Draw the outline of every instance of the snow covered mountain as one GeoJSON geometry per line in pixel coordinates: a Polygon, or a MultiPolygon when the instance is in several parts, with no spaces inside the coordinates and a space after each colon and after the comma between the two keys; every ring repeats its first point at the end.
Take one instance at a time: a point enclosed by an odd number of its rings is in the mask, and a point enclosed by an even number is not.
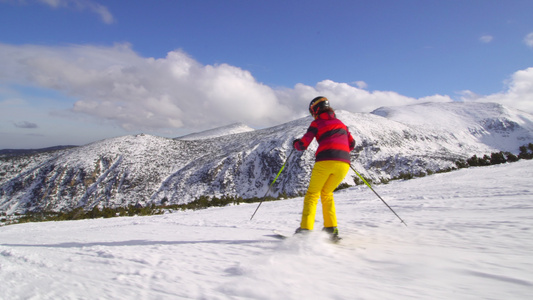
{"type": "MultiPolygon", "coordinates": [[[[80,147],[32,156],[4,157],[0,163],[0,212],[9,213],[48,210],[69,210],[80,206],[90,209],[95,206],[114,207],[135,204],[187,203],[201,196],[239,196],[244,198],[261,197],[266,193],[268,186],[292,150],[292,141],[305,133],[312,118],[307,117],[269,128],[196,140],[171,139],[146,135],[127,136],[104,140],[80,147]]],[[[407,173],[419,174],[453,167],[458,159],[500,151],[518,152],[519,146],[533,142],[533,115],[492,103],[427,103],[411,106],[379,109],[371,113],[352,113],[338,110],[337,116],[346,123],[357,142],[352,165],[366,177],[378,181],[407,173]]],[[[272,194],[297,195],[305,191],[312,166],[316,141],[307,152],[293,152],[285,169],[273,188],[272,194]]],[[[353,185],[351,173],[345,180],[353,185]]]]}

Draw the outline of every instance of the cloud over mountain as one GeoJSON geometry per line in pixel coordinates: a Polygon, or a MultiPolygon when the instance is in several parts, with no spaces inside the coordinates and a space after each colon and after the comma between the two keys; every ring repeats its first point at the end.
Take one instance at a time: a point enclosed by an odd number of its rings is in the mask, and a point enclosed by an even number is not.
{"type": "Polygon", "coordinates": [[[506,82],[506,87],[504,91],[495,94],[484,96],[474,94],[467,90],[463,100],[467,101],[490,102],[495,102],[509,106],[529,112],[533,112],[533,66],[524,70],[520,70],[514,73],[506,82]]]}
{"type": "MultiPolygon", "coordinates": [[[[299,83],[293,87],[273,88],[257,81],[249,71],[227,64],[204,65],[182,50],[171,51],[163,58],[142,57],[128,44],[116,44],[112,46],[74,45],[56,47],[48,46],[0,44],[0,78],[7,84],[33,86],[57,91],[74,100],[69,113],[88,115],[101,120],[110,121],[127,130],[174,130],[180,128],[207,129],[241,121],[255,127],[271,126],[306,115],[306,108],[310,100],[319,94],[330,98],[333,108],[358,112],[368,112],[383,106],[393,106],[427,102],[451,102],[452,98],[446,95],[434,95],[417,99],[391,91],[370,91],[363,88],[367,85],[341,83],[326,79],[312,86],[299,83]]],[[[464,92],[465,100],[477,99],[502,103],[531,112],[533,107],[530,101],[533,88],[533,68],[515,72],[509,81],[507,90],[494,95],[472,97],[473,93],[468,91],[464,92]]]]}

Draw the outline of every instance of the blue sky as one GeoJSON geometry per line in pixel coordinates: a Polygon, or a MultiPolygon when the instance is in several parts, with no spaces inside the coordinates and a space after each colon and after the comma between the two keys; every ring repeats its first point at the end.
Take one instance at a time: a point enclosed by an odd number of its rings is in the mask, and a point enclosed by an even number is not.
{"type": "Polygon", "coordinates": [[[442,1],[419,0],[329,1],[236,1],[0,0],[0,102],[0,148],[36,148],[64,144],[81,145],[104,138],[142,132],[171,137],[237,122],[242,122],[257,128],[279,124],[305,115],[308,102],[317,95],[328,96],[334,108],[366,113],[381,106],[414,104],[426,101],[494,101],[533,113],[533,1],[452,0],[442,1]]]}

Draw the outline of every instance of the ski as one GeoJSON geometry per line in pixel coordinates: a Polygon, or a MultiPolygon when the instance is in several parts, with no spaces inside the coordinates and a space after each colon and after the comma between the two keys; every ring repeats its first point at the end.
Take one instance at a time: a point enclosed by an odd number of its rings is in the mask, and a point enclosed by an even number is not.
{"type": "Polygon", "coordinates": [[[279,239],[286,239],[290,237],[277,230],[274,230],[272,231],[273,235],[270,235],[273,237],[279,239]]]}
{"type": "MultiPolygon", "coordinates": [[[[278,230],[272,230],[272,232],[273,234],[269,236],[278,239],[284,240],[289,238],[292,237],[278,230]]],[[[342,239],[343,238],[336,236],[338,237],[332,238],[328,238],[327,240],[332,243],[335,244],[339,244],[342,239]]]]}

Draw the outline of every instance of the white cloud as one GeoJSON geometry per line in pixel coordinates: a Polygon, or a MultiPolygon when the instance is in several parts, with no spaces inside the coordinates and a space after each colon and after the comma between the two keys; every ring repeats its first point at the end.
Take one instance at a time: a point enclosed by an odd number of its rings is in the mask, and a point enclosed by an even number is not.
{"type": "Polygon", "coordinates": [[[110,24],[115,21],[113,16],[110,12],[106,6],[100,4],[90,0],[0,0],[0,2],[9,2],[22,4],[26,4],[36,2],[46,5],[53,8],[70,8],[75,9],[81,11],[89,11],[97,14],[101,19],[103,23],[110,24]]]}
{"type": "Polygon", "coordinates": [[[90,0],[37,0],[37,1],[54,8],[58,8],[62,7],[69,8],[73,8],[82,11],[86,10],[90,11],[99,15],[103,22],[107,24],[110,24],[114,22],[114,18],[113,16],[106,7],[90,0]]]}
{"type": "Polygon", "coordinates": [[[366,82],[362,81],[357,81],[352,84],[355,84],[358,88],[362,89],[364,89],[368,88],[368,84],[366,82]]]}
{"type": "Polygon", "coordinates": [[[307,106],[311,100],[318,95],[326,96],[330,101],[330,103],[334,109],[340,109],[355,112],[369,112],[383,106],[397,106],[413,104],[423,102],[452,102],[451,97],[438,95],[430,96],[419,99],[404,96],[392,91],[369,91],[356,87],[354,87],[346,83],[340,83],[329,80],[323,80],[314,87],[301,84],[297,84],[293,89],[286,89],[282,91],[277,91],[278,96],[283,103],[292,103],[291,108],[293,112],[303,111],[307,115],[307,106]]]}
{"type": "MultiPolygon", "coordinates": [[[[313,86],[298,84],[291,88],[275,89],[257,82],[250,72],[227,64],[203,65],[182,51],[170,51],[166,57],[158,59],[141,57],[127,44],[120,44],[109,47],[81,46],[52,47],[27,45],[19,46],[0,44],[0,79],[6,84],[41,87],[58,91],[73,100],[70,113],[92,117],[105,123],[113,122],[126,130],[160,132],[207,129],[235,122],[242,122],[255,127],[273,126],[306,115],[309,101],[319,95],[328,96],[334,108],[357,112],[368,112],[382,106],[403,105],[429,101],[453,101],[447,96],[436,95],[418,99],[404,96],[392,91],[370,91],[360,88],[366,86],[361,83],[356,87],[349,84],[324,80],[313,86]]],[[[56,112],[55,116],[62,115],[56,112]]]]}
{"type": "Polygon", "coordinates": [[[489,43],[493,40],[493,36],[489,35],[484,35],[480,37],[479,40],[484,43],[489,43]]]}
{"type": "Polygon", "coordinates": [[[486,96],[478,95],[469,91],[463,91],[463,100],[468,101],[491,102],[495,102],[531,113],[533,113],[533,66],[524,70],[520,70],[514,73],[506,83],[506,89],[502,92],[486,96]]]}
{"type": "Polygon", "coordinates": [[[533,32],[526,35],[526,37],[524,39],[524,43],[528,46],[532,48],[533,48],[533,32]]]}
{"type": "Polygon", "coordinates": [[[217,126],[239,121],[255,126],[265,126],[286,121],[291,115],[289,109],[278,101],[274,91],[269,87],[257,82],[249,72],[226,64],[216,65],[202,65],[182,51],[171,51],[165,58],[157,59],[140,57],[127,45],[116,45],[112,47],[79,46],[59,47],[24,46],[0,45],[0,78],[8,82],[25,85],[34,85],[59,91],[77,100],[72,107],[73,112],[86,114],[106,120],[113,120],[126,129],[153,129],[186,127],[191,128],[217,126]]]}

